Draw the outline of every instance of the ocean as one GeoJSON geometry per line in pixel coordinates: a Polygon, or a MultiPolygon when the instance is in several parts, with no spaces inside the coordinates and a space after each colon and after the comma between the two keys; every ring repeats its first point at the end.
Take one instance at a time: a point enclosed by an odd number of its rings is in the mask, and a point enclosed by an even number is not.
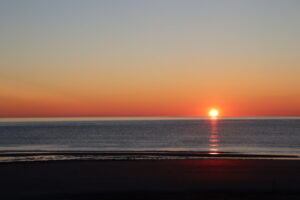
{"type": "Polygon", "coordinates": [[[50,118],[46,119],[0,119],[0,150],[2,157],[2,161],[9,158],[2,155],[10,155],[14,153],[35,152],[136,152],[200,152],[215,155],[227,153],[246,154],[256,154],[300,156],[300,118],[222,118],[218,119],[196,118],[50,118]]]}

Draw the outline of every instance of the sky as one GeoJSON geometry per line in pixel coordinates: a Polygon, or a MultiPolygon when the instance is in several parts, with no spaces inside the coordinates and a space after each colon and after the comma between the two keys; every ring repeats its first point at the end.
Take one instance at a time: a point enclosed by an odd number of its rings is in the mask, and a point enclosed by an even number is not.
{"type": "Polygon", "coordinates": [[[300,0],[167,0],[162,1],[156,0],[63,0],[59,1],[51,0],[1,0],[0,5],[0,117],[47,117],[80,116],[206,116],[209,108],[219,108],[221,116],[300,116],[300,0]]]}

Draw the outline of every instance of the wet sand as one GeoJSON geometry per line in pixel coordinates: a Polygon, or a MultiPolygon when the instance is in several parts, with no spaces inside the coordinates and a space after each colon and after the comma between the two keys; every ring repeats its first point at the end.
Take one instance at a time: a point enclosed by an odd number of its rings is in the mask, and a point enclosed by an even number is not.
{"type": "Polygon", "coordinates": [[[236,159],[200,159],[192,160],[185,159],[181,160],[131,160],[59,161],[0,163],[0,180],[1,199],[98,199],[266,199],[270,198],[275,199],[285,199],[289,198],[296,199],[300,199],[300,160],[236,159]]]}

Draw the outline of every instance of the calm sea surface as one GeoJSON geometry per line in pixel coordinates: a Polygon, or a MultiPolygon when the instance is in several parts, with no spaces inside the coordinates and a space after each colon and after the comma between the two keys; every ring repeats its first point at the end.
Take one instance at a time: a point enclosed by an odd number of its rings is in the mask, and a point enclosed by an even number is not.
{"type": "Polygon", "coordinates": [[[168,118],[126,119],[96,119],[92,118],[80,119],[54,119],[41,120],[33,119],[24,120],[16,119],[0,119],[0,152],[45,151],[188,151],[207,152],[214,154],[225,152],[240,153],[292,155],[300,155],[300,118],[252,119],[219,119],[215,120],[207,119],[184,118],[180,119],[168,118]]]}

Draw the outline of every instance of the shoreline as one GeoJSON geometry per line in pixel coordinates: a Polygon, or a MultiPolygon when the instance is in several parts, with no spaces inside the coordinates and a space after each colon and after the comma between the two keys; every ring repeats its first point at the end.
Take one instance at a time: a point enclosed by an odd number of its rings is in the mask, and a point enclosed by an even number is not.
{"type": "Polygon", "coordinates": [[[212,159],[239,159],[246,160],[250,159],[259,160],[300,160],[300,157],[295,155],[286,155],[258,154],[254,154],[222,152],[213,153],[209,152],[201,152],[179,151],[116,151],[88,152],[84,151],[64,152],[56,151],[58,152],[27,152],[29,151],[23,152],[20,151],[16,152],[0,152],[0,163],[15,162],[28,162],[51,161],[74,160],[74,161],[87,160],[150,160],[189,160],[212,159]]]}

